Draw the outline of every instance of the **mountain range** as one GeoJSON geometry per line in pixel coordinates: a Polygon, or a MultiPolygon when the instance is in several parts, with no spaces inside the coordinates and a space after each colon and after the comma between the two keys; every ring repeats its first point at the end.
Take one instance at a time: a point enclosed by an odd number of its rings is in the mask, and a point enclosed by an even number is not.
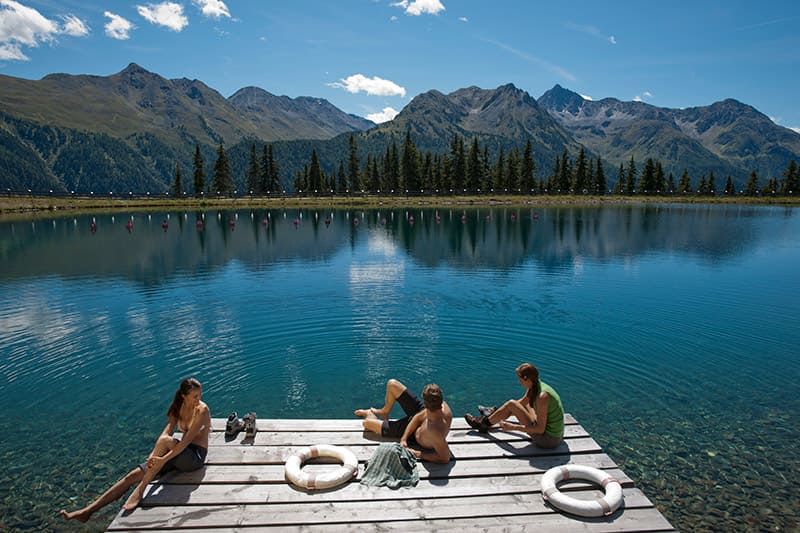
{"type": "Polygon", "coordinates": [[[610,97],[594,102],[558,85],[537,99],[510,83],[494,89],[468,87],[446,94],[432,89],[413,98],[393,120],[379,125],[341,110],[321,98],[277,96],[257,87],[244,87],[227,98],[198,80],[166,79],[135,64],[111,76],[52,74],[35,81],[0,75],[0,187],[18,190],[166,191],[178,162],[188,177],[195,144],[199,145],[209,171],[216,157],[215,148],[223,142],[229,152],[237,185],[243,186],[247,155],[252,144],[273,143],[284,183],[308,161],[312,148],[317,150],[323,169],[330,172],[346,157],[349,136],[356,135],[360,158],[384,153],[390,142],[400,143],[408,131],[419,150],[446,153],[455,134],[477,140],[493,154],[532,141],[539,178],[550,174],[555,158],[566,149],[574,156],[582,145],[590,155],[603,157],[612,182],[617,177],[612,168],[633,158],[639,163],[649,156],[660,160],[666,171],[678,175],[685,167],[695,179],[712,171],[719,176],[731,175],[738,184],[754,169],[763,177],[778,177],[791,159],[800,159],[800,134],[777,125],[751,106],[729,99],[703,107],[680,109],[661,108],[642,102],[625,102],[610,97]]]}

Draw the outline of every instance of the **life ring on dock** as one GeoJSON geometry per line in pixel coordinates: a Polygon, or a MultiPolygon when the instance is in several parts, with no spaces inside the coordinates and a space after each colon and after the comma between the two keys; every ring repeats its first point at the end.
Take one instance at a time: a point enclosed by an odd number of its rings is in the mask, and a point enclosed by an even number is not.
{"type": "Polygon", "coordinates": [[[293,484],[306,489],[329,489],[340,485],[348,481],[358,473],[358,462],[354,453],[344,447],[322,444],[303,448],[288,458],[285,464],[285,477],[293,484]],[[309,459],[317,457],[331,457],[343,462],[341,466],[334,470],[319,474],[309,473],[302,470],[303,463],[309,459]]]}
{"type": "Polygon", "coordinates": [[[600,469],[579,465],[564,465],[551,468],[545,472],[541,484],[543,499],[555,507],[574,515],[585,517],[595,517],[608,516],[617,510],[623,501],[622,490],[619,481],[600,469]],[[594,500],[583,500],[574,498],[558,490],[557,484],[568,479],[580,479],[590,481],[603,487],[605,492],[604,497],[594,500]]]}

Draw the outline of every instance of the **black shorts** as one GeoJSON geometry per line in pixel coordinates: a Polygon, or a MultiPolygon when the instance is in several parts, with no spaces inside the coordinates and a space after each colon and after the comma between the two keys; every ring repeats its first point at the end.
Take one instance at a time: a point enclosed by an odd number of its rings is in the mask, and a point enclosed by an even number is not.
{"type": "MultiPolygon", "coordinates": [[[[190,443],[182,452],[165,463],[157,475],[160,476],[168,472],[175,470],[182,472],[189,472],[197,470],[203,467],[208,450],[207,449],[193,443],[190,443]]],[[[147,470],[147,464],[146,462],[139,465],[139,468],[146,472],[147,470]]]]}
{"type": "Polygon", "coordinates": [[[401,438],[414,415],[425,409],[423,402],[407,389],[397,398],[397,401],[407,416],[396,420],[383,421],[381,431],[382,437],[401,438]]]}

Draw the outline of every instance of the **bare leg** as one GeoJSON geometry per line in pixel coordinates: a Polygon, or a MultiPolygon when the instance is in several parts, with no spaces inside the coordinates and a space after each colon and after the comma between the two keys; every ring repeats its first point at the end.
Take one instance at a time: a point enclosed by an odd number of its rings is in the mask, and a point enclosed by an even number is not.
{"type": "Polygon", "coordinates": [[[528,409],[517,400],[508,400],[488,418],[489,424],[493,425],[511,416],[515,416],[521,424],[526,425],[532,424],[533,420],[528,409]]]}
{"type": "MultiPolygon", "coordinates": [[[[126,511],[132,511],[137,507],[144,495],[144,491],[148,485],[158,473],[159,469],[148,468],[138,485],[131,494],[122,508],[126,511]]],[[[176,444],[175,440],[171,437],[167,436],[161,436],[157,441],[153,451],[150,455],[160,457],[169,452],[176,444]]]]}
{"type": "Polygon", "coordinates": [[[144,474],[141,468],[136,467],[118,481],[98,498],[86,507],[75,511],[69,512],[63,509],[59,511],[60,515],[65,519],[70,520],[74,519],[84,523],[97,511],[103,507],[115,501],[124,495],[130,487],[140,482],[144,474]]]}
{"type": "Polygon", "coordinates": [[[391,412],[393,406],[398,397],[406,390],[406,386],[397,380],[393,379],[388,379],[386,386],[386,393],[384,406],[379,409],[372,407],[368,409],[356,409],[353,414],[364,418],[363,425],[364,429],[377,433],[381,433],[382,420],[387,420],[391,412]]]}

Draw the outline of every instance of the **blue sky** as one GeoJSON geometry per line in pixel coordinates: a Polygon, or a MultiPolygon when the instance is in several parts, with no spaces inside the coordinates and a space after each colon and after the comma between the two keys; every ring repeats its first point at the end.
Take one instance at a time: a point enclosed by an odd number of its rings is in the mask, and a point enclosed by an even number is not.
{"type": "Polygon", "coordinates": [[[133,62],[169,78],[198,78],[228,97],[240,87],[256,85],[278,95],[324,97],[347,112],[365,116],[398,111],[416,95],[433,88],[446,93],[472,84],[488,89],[510,82],[537,97],[557,83],[594,99],[611,96],[624,100],[640,99],[657,106],[682,107],[705,105],[730,97],[752,105],[782,125],[800,129],[800,107],[796,102],[800,85],[800,1],[677,1],[539,2],[520,0],[176,0],[169,2],[147,2],[71,0],[0,0],[0,73],[34,80],[52,72],[110,75],[133,62]]]}

